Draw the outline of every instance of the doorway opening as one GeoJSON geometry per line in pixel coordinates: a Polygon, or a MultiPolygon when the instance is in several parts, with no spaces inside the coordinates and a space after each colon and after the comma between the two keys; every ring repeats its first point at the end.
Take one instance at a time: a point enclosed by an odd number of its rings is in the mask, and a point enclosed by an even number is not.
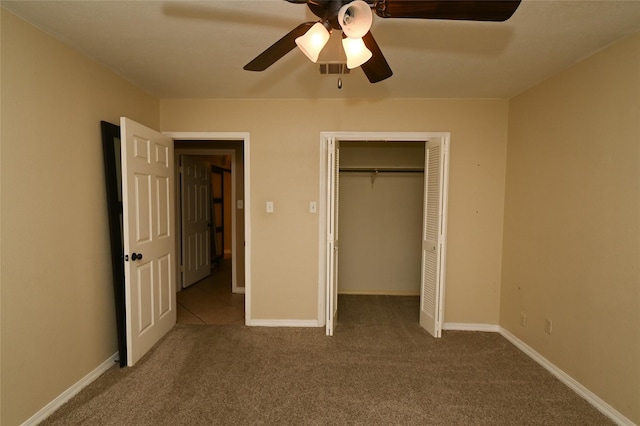
{"type": "Polygon", "coordinates": [[[250,309],[250,292],[249,261],[250,236],[248,175],[249,171],[249,135],[244,133],[168,133],[175,141],[177,195],[176,199],[177,235],[176,256],[180,263],[178,274],[178,322],[205,324],[249,324],[251,320],[250,309]],[[200,169],[200,185],[189,186],[190,178],[188,174],[200,169]],[[190,277],[189,272],[199,267],[207,270],[200,276],[190,277]],[[204,223],[199,232],[189,228],[199,220],[204,223]],[[193,167],[190,172],[184,166],[193,167]],[[198,197],[198,193],[206,195],[198,197]]]}
{"type": "Polygon", "coordinates": [[[345,294],[392,295],[420,295],[419,311],[420,325],[435,337],[440,337],[443,319],[446,240],[446,215],[448,180],[448,157],[449,133],[327,133],[321,134],[321,201],[319,303],[319,315],[325,322],[328,335],[332,335],[337,324],[339,293],[344,300],[345,294]],[[345,284],[337,285],[344,278],[345,284]]]}

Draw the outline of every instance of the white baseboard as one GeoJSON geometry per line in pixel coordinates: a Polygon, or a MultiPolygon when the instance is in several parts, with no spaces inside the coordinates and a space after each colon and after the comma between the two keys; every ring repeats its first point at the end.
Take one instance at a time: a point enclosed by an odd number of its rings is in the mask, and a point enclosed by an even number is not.
{"type": "Polygon", "coordinates": [[[499,332],[500,328],[498,325],[492,324],[485,324],[463,323],[444,323],[442,329],[445,330],[468,331],[491,332],[499,332]]]}
{"type": "Polygon", "coordinates": [[[70,399],[79,393],[84,388],[95,380],[106,371],[113,366],[118,358],[118,353],[115,353],[79,381],[73,385],[44,407],[21,425],[26,426],[36,425],[45,419],[70,399]]]}
{"type": "Polygon", "coordinates": [[[278,320],[276,319],[272,320],[268,320],[252,319],[248,325],[252,326],[273,327],[320,327],[318,320],[278,320]]]}
{"type": "Polygon", "coordinates": [[[583,398],[601,412],[619,425],[630,426],[634,426],[634,423],[588,389],[552,363],[528,345],[504,328],[499,327],[499,333],[535,361],[583,398]]]}

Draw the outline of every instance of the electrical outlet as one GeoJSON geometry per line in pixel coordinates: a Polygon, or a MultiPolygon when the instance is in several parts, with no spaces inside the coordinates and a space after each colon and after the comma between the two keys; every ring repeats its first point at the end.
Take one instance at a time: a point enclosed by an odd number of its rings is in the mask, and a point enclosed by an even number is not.
{"type": "Polygon", "coordinates": [[[522,312],[520,314],[520,324],[522,327],[526,327],[527,320],[527,316],[526,313],[522,312]]]}
{"type": "Polygon", "coordinates": [[[550,335],[552,334],[553,327],[552,324],[552,320],[548,319],[546,319],[545,322],[545,332],[550,335]]]}

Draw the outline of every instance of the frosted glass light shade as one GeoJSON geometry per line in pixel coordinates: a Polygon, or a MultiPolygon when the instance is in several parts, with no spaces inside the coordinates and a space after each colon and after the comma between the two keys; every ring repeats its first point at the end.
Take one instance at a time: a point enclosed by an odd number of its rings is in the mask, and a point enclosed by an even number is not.
{"type": "Polygon", "coordinates": [[[342,41],[343,46],[347,59],[347,68],[352,69],[358,67],[365,63],[372,57],[372,53],[366,46],[361,38],[354,39],[350,38],[343,38],[342,41]]]}
{"type": "Polygon", "coordinates": [[[318,22],[311,27],[305,34],[295,39],[295,42],[302,52],[313,62],[317,62],[320,53],[330,38],[330,34],[323,24],[318,22]]]}
{"type": "Polygon", "coordinates": [[[338,22],[346,36],[355,39],[363,37],[371,28],[373,17],[370,5],[364,1],[360,0],[355,0],[350,3],[343,5],[339,11],[338,16],[338,22]]]}

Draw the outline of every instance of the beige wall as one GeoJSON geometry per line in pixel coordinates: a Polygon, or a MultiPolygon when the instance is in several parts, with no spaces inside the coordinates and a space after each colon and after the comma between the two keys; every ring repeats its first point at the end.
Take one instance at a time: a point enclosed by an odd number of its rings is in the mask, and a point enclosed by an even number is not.
{"type": "Polygon", "coordinates": [[[1,168],[2,284],[1,322],[2,348],[1,360],[2,425],[13,425],[22,423],[114,354],[117,347],[100,124],[100,119],[117,123],[119,116],[126,115],[151,127],[159,128],[158,100],[144,93],[97,64],[49,37],[5,10],[1,14],[2,90],[1,168]]]}
{"type": "Polygon", "coordinates": [[[449,223],[445,320],[449,322],[498,324],[499,310],[503,210],[508,102],[504,100],[311,100],[258,100],[242,101],[206,100],[161,100],[161,130],[171,132],[250,132],[251,220],[252,245],[251,300],[253,319],[316,320],[318,310],[318,215],[309,213],[309,202],[319,198],[320,131],[451,131],[449,223]],[[274,214],[265,212],[265,201],[274,201],[274,214]]]}
{"type": "Polygon", "coordinates": [[[501,310],[500,324],[633,421],[640,424],[640,174],[640,34],[636,34],[511,100],[510,107],[501,310]],[[545,334],[544,327],[545,318],[553,321],[553,335],[545,334]],[[518,324],[521,311],[528,315],[528,324],[523,328],[518,324]]]}
{"type": "MultiPolygon", "coordinates": [[[[244,249],[245,237],[245,221],[244,208],[240,209],[232,205],[233,213],[235,215],[236,227],[235,231],[236,241],[236,245],[235,252],[231,254],[234,257],[236,265],[236,285],[239,287],[245,287],[245,253],[244,249]]],[[[242,147],[236,148],[235,163],[235,188],[236,200],[242,200],[244,205],[245,194],[244,175],[244,155],[242,147]]]]}

